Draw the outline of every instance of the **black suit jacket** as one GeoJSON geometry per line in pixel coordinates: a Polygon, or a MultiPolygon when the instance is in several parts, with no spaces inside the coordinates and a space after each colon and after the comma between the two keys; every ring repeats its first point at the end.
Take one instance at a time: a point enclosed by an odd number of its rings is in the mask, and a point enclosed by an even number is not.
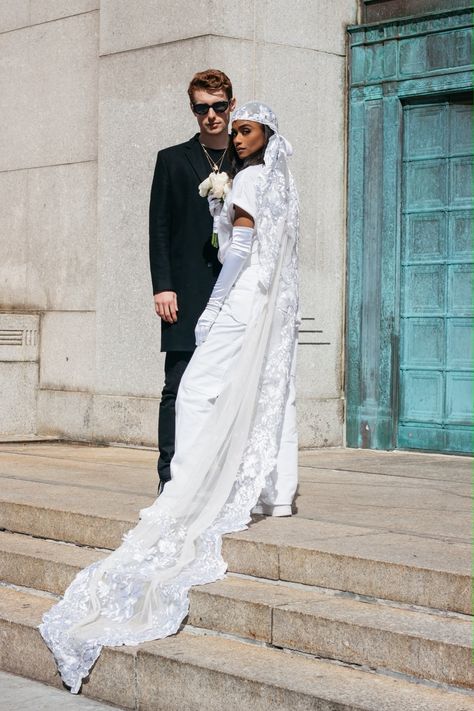
{"type": "MultiPolygon", "coordinates": [[[[194,329],[197,321],[205,307],[220,270],[216,249],[211,245],[212,223],[207,200],[199,195],[198,186],[211,172],[197,135],[185,143],[159,151],[151,190],[149,234],[150,263],[153,293],[170,290],[176,292],[178,304],[178,321],[174,324],[162,323],[161,351],[192,351],[195,347],[194,329]]],[[[229,170],[226,159],[221,170],[229,170]]]]}

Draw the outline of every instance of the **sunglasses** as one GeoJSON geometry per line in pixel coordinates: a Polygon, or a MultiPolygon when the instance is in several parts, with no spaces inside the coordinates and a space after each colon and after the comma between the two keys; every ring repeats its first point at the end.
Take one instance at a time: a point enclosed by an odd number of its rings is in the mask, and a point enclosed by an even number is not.
{"type": "Polygon", "coordinates": [[[192,104],[193,112],[199,115],[206,115],[211,108],[217,113],[224,113],[229,107],[230,101],[219,101],[212,104],[198,103],[192,104]]]}

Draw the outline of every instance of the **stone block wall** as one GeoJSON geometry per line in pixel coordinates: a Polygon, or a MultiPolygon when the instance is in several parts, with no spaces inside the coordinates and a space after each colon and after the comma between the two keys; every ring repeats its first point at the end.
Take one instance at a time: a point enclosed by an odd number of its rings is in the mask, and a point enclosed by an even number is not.
{"type": "MultiPolygon", "coordinates": [[[[301,281],[303,327],[300,336],[298,377],[301,446],[337,445],[343,442],[343,331],[345,259],[346,51],[345,26],[356,21],[357,0],[342,0],[286,3],[281,0],[176,0],[172,3],[156,0],[0,0],[0,92],[4,127],[0,137],[0,313],[37,315],[40,319],[40,345],[33,392],[37,410],[29,426],[39,433],[97,441],[155,444],[157,411],[162,382],[163,358],[159,351],[159,321],[154,315],[148,269],[147,228],[149,191],[157,150],[187,139],[197,128],[187,104],[186,86],[195,71],[212,66],[222,68],[232,78],[238,103],[257,97],[271,104],[279,116],[281,129],[294,146],[293,168],[300,192],[302,212],[301,281]]],[[[9,394],[14,409],[21,408],[23,394],[9,394]]],[[[8,367],[0,357],[0,375],[8,367]]]]}
{"type": "Polygon", "coordinates": [[[0,354],[0,435],[64,432],[68,436],[83,436],[82,426],[72,432],[55,420],[44,396],[59,391],[71,397],[68,407],[72,411],[77,391],[93,392],[95,363],[94,346],[95,336],[97,223],[97,157],[99,38],[99,0],[3,0],[0,4],[0,85],[2,128],[0,137],[0,324],[7,320],[10,330],[22,329],[26,317],[37,321],[38,347],[34,360],[11,362],[5,360],[6,345],[0,354]]]}

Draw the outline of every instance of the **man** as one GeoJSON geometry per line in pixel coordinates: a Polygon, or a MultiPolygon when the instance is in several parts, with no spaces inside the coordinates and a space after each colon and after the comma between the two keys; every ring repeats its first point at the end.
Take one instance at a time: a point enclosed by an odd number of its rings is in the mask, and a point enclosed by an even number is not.
{"type": "Polygon", "coordinates": [[[206,305],[220,270],[216,249],[211,243],[212,223],[207,200],[199,196],[198,185],[214,170],[221,172],[230,170],[227,155],[229,119],[235,104],[230,79],[220,70],[209,69],[195,74],[188,88],[191,108],[197,120],[200,131],[187,142],[162,150],[158,154],[151,191],[150,210],[150,264],[156,314],[161,318],[162,329],[161,350],[165,352],[165,380],[159,412],[158,438],[160,455],[158,463],[159,493],[170,478],[170,463],[174,453],[175,427],[175,401],[180,381],[195,348],[195,325],[206,305]]]}

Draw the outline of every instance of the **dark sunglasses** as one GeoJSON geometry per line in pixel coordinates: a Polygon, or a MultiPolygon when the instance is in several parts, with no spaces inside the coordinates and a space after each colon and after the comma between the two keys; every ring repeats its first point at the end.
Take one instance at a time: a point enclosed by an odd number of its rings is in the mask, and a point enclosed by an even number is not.
{"type": "Polygon", "coordinates": [[[230,102],[228,101],[219,101],[212,104],[198,103],[192,104],[193,112],[199,115],[206,115],[211,108],[217,113],[224,113],[228,109],[230,102]]]}

